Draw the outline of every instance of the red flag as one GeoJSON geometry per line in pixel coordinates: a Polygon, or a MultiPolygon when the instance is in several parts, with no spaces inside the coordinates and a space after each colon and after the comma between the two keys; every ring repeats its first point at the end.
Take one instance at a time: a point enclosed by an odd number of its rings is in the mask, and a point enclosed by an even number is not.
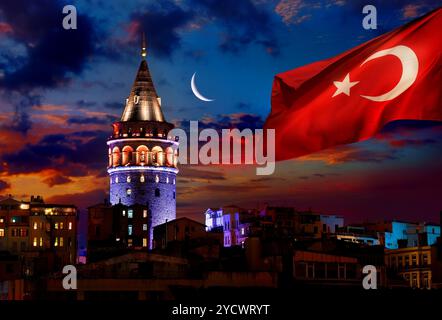
{"type": "Polygon", "coordinates": [[[276,133],[276,160],[282,160],[300,156],[338,145],[355,142],[372,137],[388,122],[401,119],[432,120],[442,120],[442,7],[421,18],[330,59],[310,64],[275,76],[272,92],[272,110],[265,123],[265,129],[274,128],[276,133]]]}

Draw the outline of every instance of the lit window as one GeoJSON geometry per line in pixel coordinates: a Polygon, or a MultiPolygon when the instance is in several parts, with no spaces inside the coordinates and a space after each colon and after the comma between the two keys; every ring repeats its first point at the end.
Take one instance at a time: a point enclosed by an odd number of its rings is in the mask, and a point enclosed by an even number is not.
{"type": "Polygon", "coordinates": [[[241,235],[244,235],[245,233],[245,229],[243,228],[241,228],[241,235]]]}
{"type": "Polygon", "coordinates": [[[159,177],[160,176],[156,175],[155,180],[156,183],[159,183],[159,177]]]}
{"type": "Polygon", "coordinates": [[[37,230],[38,226],[37,222],[34,222],[33,225],[33,229],[36,230],[37,230]]]}
{"type": "Polygon", "coordinates": [[[147,247],[147,238],[143,238],[143,247],[147,247]]]}
{"type": "Polygon", "coordinates": [[[64,223],[62,222],[60,222],[60,229],[63,230],[64,228],[64,223]]]}
{"type": "Polygon", "coordinates": [[[55,227],[54,225],[55,229],[58,229],[59,228],[59,224],[57,223],[55,223],[55,227]]]}
{"type": "Polygon", "coordinates": [[[140,178],[140,182],[143,183],[145,182],[145,178],[144,175],[141,175],[140,178]]]}
{"type": "Polygon", "coordinates": [[[128,246],[132,246],[133,240],[132,239],[128,239],[128,246]]]}
{"type": "Polygon", "coordinates": [[[68,227],[69,230],[72,230],[72,222],[69,222],[68,227]]]}
{"type": "Polygon", "coordinates": [[[119,183],[118,175],[115,179],[115,183],[119,183]]]}
{"type": "Polygon", "coordinates": [[[5,235],[5,230],[4,229],[0,229],[0,237],[4,237],[5,235]]]}
{"type": "Polygon", "coordinates": [[[143,218],[147,218],[147,210],[143,210],[143,218]]]}
{"type": "Polygon", "coordinates": [[[122,216],[125,216],[126,215],[126,211],[124,209],[122,212],[122,216]]]}
{"type": "Polygon", "coordinates": [[[33,239],[33,246],[36,247],[37,247],[37,239],[35,236],[33,239]]]}
{"type": "Polygon", "coordinates": [[[0,220],[0,223],[4,223],[4,219],[2,217],[0,220]]]}
{"type": "Polygon", "coordinates": [[[132,192],[130,188],[129,187],[126,191],[126,192],[128,196],[132,194],[130,193],[132,192]]]}
{"type": "Polygon", "coordinates": [[[62,247],[63,247],[63,237],[60,237],[60,241],[59,246],[62,247]]]}
{"type": "Polygon", "coordinates": [[[129,176],[128,175],[126,180],[129,184],[131,181],[131,177],[129,176]]]}
{"type": "Polygon", "coordinates": [[[133,211],[134,210],[130,209],[128,211],[128,218],[133,218],[133,211]]]}
{"type": "Polygon", "coordinates": [[[169,181],[169,177],[166,178],[166,182],[168,185],[169,181]]]}
{"type": "Polygon", "coordinates": [[[143,231],[147,231],[147,224],[143,224],[143,231]]]}
{"type": "Polygon", "coordinates": [[[133,232],[132,228],[133,229],[132,225],[128,225],[128,234],[129,236],[132,235],[132,230],[133,232]]]}
{"type": "Polygon", "coordinates": [[[44,238],[40,237],[39,242],[39,246],[42,247],[43,245],[43,239],[44,238]]]}
{"type": "Polygon", "coordinates": [[[56,237],[54,242],[54,246],[57,247],[58,245],[58,237],[56,237]]]}
{"type": "Polygon", "coordinates": [[[173,179],[173,183],[175,186],[176,181],[175,183],[175,179],[173,179]]]}

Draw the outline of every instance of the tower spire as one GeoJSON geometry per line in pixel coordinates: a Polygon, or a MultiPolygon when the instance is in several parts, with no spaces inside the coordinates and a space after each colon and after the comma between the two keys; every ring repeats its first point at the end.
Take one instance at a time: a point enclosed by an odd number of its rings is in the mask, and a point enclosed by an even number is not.
{"type": "Polygon", "coordinates": [[[147,49],[145,33],[143,30],[142,34],[141,49],[141,54],[143,61],[147,55],[147,49]]]}

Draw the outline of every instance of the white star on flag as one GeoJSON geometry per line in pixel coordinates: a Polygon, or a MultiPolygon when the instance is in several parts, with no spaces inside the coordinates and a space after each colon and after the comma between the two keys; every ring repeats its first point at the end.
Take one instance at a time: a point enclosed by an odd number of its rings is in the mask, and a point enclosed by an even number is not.
{"type": "Polygon", "coordinates": [[[350,79],[349,72],[342,81],[335,81],[333,82],[337,89],[333,95],[332,97],[334,97],[342,93],[347,94],[345,95],[350,96],[350,88],[359,83],[359,81],[351,82],[350,79]]]}

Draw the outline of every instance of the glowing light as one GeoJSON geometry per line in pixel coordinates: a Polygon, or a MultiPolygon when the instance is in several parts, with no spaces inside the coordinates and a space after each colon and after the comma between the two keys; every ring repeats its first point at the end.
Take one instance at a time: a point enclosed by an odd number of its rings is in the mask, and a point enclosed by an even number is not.
{"type": "Polygon", "coordinates": [[[143,142],[148,141],[164,143],[165,142],[178,146],[179,144],[179,142],[172,140],[163,139],[153,138],[130,138],[124,139],[126,138],[123,138],[119,139],[111,140],[107,141],[107,145],[109,145],[113,144],[117,142],[143,142]]]}
{"type": "Polygon", "coordinates": [[[22,203],[21,205],[20,203],[20,209],[23,210],[28,210],[30,208],[29,204],[22,203]]]}
{"type": "Polygon", "coordinates": [[[179,170],[175,168],[160,167],[150,166],[132,166],[128,167],[121,167],[109,168],[107,173],[111,174],[115,172],[128,172],[135,171],[133,172],[142,171],[148,171],[167,172],[176,174],[180,171],[179,170]]]}

